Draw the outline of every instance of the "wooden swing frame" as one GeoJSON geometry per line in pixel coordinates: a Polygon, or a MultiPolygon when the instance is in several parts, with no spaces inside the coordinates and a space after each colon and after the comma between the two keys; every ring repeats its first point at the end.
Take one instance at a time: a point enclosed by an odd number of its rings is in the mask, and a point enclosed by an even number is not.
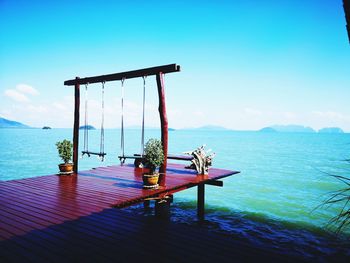
{"type": "MultiPolygon", "coordinates": [[[[163,75],[167,73],[180,72],[180,66],[175,64],[166,65],[160,66],[129,71],[105,75],[82,78],[76,77],[75,79],[64,81],[64,85],[69,86],[74,86],[75,90],[74,95],[75,99],[74,108],[74,117],[73,140],[73,170],[76,174],[78,171],[78,158],[79,136],[80,110],[80,85],[113,81],[115,81],[155,75],[156,77],[159,101],[159,111],[161,126],[161,139],[163,147],[164,156],[164,160],[163,164],[160,168],[160,173],[164,175],[167,167],[168,149],[168,122],[166,110],[165,92],[163,75]]],[[[160,176],[160,185],[166,179],[160,176]]]]}

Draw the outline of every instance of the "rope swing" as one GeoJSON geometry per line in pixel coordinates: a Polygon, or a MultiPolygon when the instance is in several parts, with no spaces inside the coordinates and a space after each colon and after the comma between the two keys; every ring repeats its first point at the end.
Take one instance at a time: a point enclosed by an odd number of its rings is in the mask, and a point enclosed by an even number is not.
{"type": "Polygon", "coordinates": [[[87,130],[88,122],[88,84],[89,83],[85,84],[85,110],[84,127],[84,146],[82,155],[83,157],[85,153],[83,152],[88,152],[88,128],[87,130]]]}
{"type": "Polygon", "coordinates": [[[142,119],[142,126],[141,143],[141,153],[140,151],[141,156],[144,156],[144,131],[145,115],[145,94],[146,84],[146,80],[147,76],[143,76],[143,102],[142,119]]]}
{"type": "Polygon", "coordinates": [[[124,97],[125,93],[124,88],[124,83],[125,79],[123,78],[121,81],[121,155],[117,157],[120,159],[121,164],[123,164],[124,163],[126,158],[133,158],[137,157],[138,158],[142,158],[144,155],[144,147],[145,127],[145,106],[146,86],[146,80],[147,76],[143,76],[143,91],[142,112],[141,141],[140,154],[134,154],[134,156],[126,156],[125,153],[125,148],[124,121],[124,97]]]}
{"type": "Polygon", "coordinates": [[[101,101],[101,126],[100,143],[100,152],[99,156],[102,162],[104,161],[104,157],[106,154],[104,152],[104,90],[105,92],[104,88],[105,82],[102,82],[101,101]]]}
{"type": "Polygon", "coordinates": [[[89,151],[88,143],[89,143],[89,134],[88,113],[88,82],[85,86],[85,109],[84,130],[84,148],[82,152],[82,156],[86,155],[85,154],[89,157],[92,155],[96,155],[101,159],[99,160],[104,161],[104,158],[106,154],[104,151],[104,86],[105,82],[102,82],[101,97],[101,124],[100,145],[100,152],[93,152],[89,151]]]}

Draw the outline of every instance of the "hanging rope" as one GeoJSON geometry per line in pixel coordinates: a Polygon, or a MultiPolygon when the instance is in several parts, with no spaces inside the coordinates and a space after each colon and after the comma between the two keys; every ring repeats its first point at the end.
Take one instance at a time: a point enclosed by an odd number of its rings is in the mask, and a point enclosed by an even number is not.
{"type": "Polygon", "coordinates": [[[147,76],[143,76],[143,110],[142,115],[143,113],[142,118],[142,126],[141,143],[141,156],[145,155],[144,154],[144,130],[145,114],[145,94],[146,84],[146,80],[147,76]]]}
{"type": "Polygon", "coordinates": [[[104,86],[105,82],[102,82],[101,101],[101,109],[102,107],[101,114],[101,127],[100,144],[100,155],[101,161],[104,161],[104,86]]]}
{"type": "Polygon", "coordinates": [[[85,112],[84,129],[84,151],[88,152],[88,84],[89,83],[85,84],[85,112]]]}
{"type": "Polygon", "coordinates": [[[124,158],[125,155],[124,150],[124,83],[125,79],[124,77],[121,81],[121,154],[124,158]]]}

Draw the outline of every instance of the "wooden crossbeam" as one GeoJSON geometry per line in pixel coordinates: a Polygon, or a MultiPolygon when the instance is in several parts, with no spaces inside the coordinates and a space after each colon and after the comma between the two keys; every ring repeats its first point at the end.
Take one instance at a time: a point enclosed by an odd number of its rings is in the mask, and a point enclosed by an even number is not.
{"type": "Polygon", "coordinates": [[[160,73],[167,74],[165,73],[179,72],[180,70],[180,66],[175,64],[168,64],[170,65],[166,65],[148,68],[141,69],[130,71],[110,74],[90,77],[75,79],[64,81],[64,85],[71,86],[78,84],[88,84],[106,82],[111,81],[115,81],[124,79],[128,79],[147,76],[156,75],[160,73]]]}
{"type": "Polygon", "coordinates": [[[205,184],[215,186],[222,187],[223,185],[223,181],[215,180],[212,180],[205,182],[205,184]]]}

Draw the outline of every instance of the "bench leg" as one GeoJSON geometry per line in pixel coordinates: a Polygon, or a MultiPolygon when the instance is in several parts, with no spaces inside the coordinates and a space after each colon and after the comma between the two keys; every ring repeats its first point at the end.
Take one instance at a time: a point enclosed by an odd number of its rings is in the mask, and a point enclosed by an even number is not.
{"type": "Polygon", "coordinates": [[[197,194],[197,216],[200,221],[204,220],[205,212],[205,184],[200,184],[198,185],[197,194]]]}

